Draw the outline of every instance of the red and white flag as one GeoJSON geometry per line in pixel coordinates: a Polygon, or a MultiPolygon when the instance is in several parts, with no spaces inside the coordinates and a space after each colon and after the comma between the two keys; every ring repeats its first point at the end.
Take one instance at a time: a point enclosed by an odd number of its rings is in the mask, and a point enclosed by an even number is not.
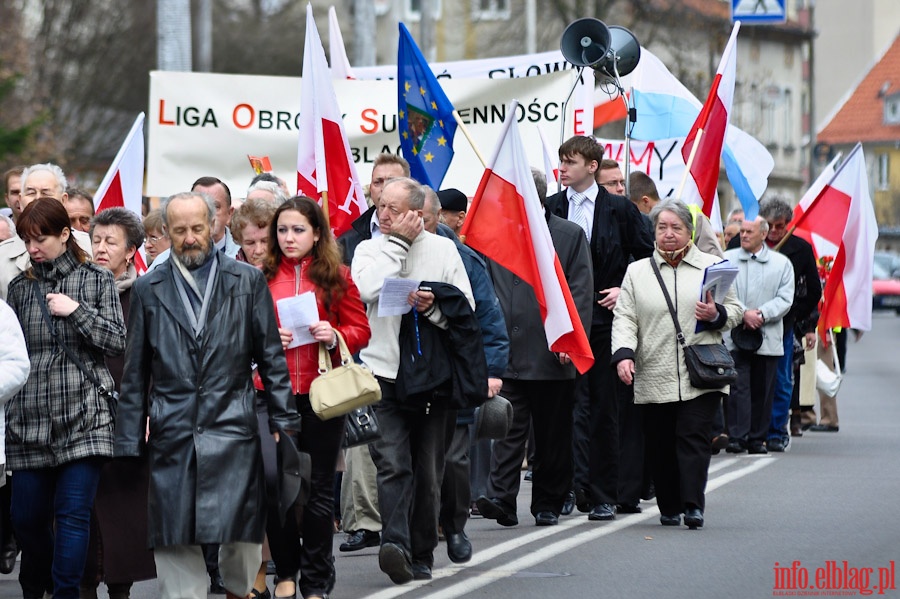
{"type": "Polygon", "coordinates": [[[537,196],[527,157],[520,138],[515,117],[518,102],[512,101],[501,137],[489,166],[484,173],[460,234],[467,244],[514,273],[533,288],[539,304],[550,351],[567,353],[580,373],[586,372],[594,364],[594,357],[555,250],[540,201],[537,196]]]}
{"type": "Polygon", "coordinates": [[[873,261],[878,229],[874,209],[869,193],[864,154],[861,143],[857,145],[835,171],[834,160],[816,181],[795,209],[794,216],[789,226],[795,229],[793,233],[812,243],[817,260],[833,259],[824,290],[820,321],[820,328],[850,327],[861,330],[871,330],[873,261]]]}
{"type": "MultiPolygon", "coordinates": [[[[97,190],[94,196],[95,213],[111,207],[123,207],[133,211],[140,219],[142,216],[142,206],[144,163],[144,149],[143,126],[145,115],[142,111],[137,117],[129,133],[97,190]]],[[[139,275],[147,271],[143,245],[135,255],[135,267],[139,275]]]]}
{"type": "Polygon", "coordinates": [[[357,174],[323,48],[314,20],[311,4],[307,4],[306,35],[303,62],[297,172],[298,192],[321,201],[323,195],[327,197],[328,203],[327,210],[331,229],[336,237],[350,228],[351,223],[367,209],[364,193],[357,174]]]}
{"type": "MultiPolygon", "coordinates": [[[[712,214],[719,176],[721,155],[732,105],[736,75],[736,41],[740,26],[739,20],[735,25],[725,48],[707,99],[685,140],[682,150],[682,154],[686,164],[690,164],[689,173],[696,184],[699,200],[689,197],[681,197],[684,201],[693,202],[703,207],[704,214],[708,217],[712,214]],[[691,153],[695,145],[693,160],[689,162],[691,153]]],[[[691,189],[689,185],[685,190],[689,196],[691,189]]]]}
{"type": "Polygon", "coordinates": [[[345,48],[341,31],[337,17],[335,8],[331,6],[328,13],[329,19],[329,47],[331,63],[331,74],[334,79],[356,79],[348,59],[345,48]]]}
{"type": "Polygon", "coordinates": [[[542,144],[544,163],[545,174],[549,190],[553,184],[558,184],[558,178],[559,166],[558,153],[553,151],[549,145],[541,128],[537,127],[542,144]]]}

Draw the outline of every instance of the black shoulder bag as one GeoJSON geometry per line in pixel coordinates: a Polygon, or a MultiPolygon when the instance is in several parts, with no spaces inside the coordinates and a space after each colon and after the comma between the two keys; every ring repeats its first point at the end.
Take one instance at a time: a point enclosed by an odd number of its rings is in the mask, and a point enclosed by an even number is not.
{"type": "Polygon", "coordinates": [[[655,259],[651,256],[650,261],[667,303],[676,331],[676,337],[683,350],[686,366],[692,386],[699,389],[717,389],[733,383],[738,378],[733,358],[723,343],[687,345],[672,302],[655,259]]]}
{"type": "Polygon", "coordinates": [[[61,339],[60,335],[49,314],[45,299],[41,293],[40,287],[37,281],[33,280],[33,290],[45,321],[55,342],[61,347],[71,362],[73,362],[90,382],[96,387],[101,397],[107,401],[113,420],[115,420],[119,395],[115,390],[110,390],[105,387],[96,376],[61,339]]]}

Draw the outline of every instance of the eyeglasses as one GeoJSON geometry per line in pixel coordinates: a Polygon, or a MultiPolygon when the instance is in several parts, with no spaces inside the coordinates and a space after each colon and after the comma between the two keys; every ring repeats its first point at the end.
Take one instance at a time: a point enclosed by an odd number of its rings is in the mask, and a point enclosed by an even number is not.
{"type": "Polygon", "coordinates": [[[150,243],[155,244],[166,238],[163,236],[147,236],[149,237],[145,237],[144,242],[146,243],[150,243]]]}
{"type": "Polygon", "coordinates": [[[601,185],[608,188],[612,187],[613,188],[621,186],[624,187],[625,183],[624,178],[619,180],[607,181],[608,182],[601,183],[601,185]]]}

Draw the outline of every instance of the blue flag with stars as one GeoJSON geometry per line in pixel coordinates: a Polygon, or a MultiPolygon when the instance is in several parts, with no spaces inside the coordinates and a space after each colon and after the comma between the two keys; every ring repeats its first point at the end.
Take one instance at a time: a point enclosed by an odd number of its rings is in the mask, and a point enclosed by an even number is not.
{"type": "Polygon", "coordinates": [[[454,109],[404,24],[399,23],[400,35],[398,54],[398,117],[401,148],[403,156],[410,164],[411,178],[438,191],[453,157],[453,139],[458,126],[452,114],[454,109]]]}

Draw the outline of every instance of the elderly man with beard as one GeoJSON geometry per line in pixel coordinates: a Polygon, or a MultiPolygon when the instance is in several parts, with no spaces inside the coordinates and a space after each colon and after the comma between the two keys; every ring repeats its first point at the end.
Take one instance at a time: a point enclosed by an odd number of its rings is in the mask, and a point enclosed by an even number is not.
{"type": "Polygon", "coordinates": [[[265,524],[265,496],[260,441],[257,418],[251,364],[255,363],[269,398],[270,427],[275,435],[300,428],[271,298],[262,272],[215,251],[212,233],[217,207],[207,195],[191,192],[170,196],[162,205],[164,223],[171,240],[171,259],[136,281],[132,292],[125,365],[116,434],[116,456],[137,456],[147,450],[151,469],[149,544],[154,550],[162,598],[207,598],[204,557],[200,544],[220,544],[218,559],[228,596],[245,597],[250,591],[260,563],[265,524]],[[149,416],[149,436],[145,439],[145,422],[149,416]]]}

